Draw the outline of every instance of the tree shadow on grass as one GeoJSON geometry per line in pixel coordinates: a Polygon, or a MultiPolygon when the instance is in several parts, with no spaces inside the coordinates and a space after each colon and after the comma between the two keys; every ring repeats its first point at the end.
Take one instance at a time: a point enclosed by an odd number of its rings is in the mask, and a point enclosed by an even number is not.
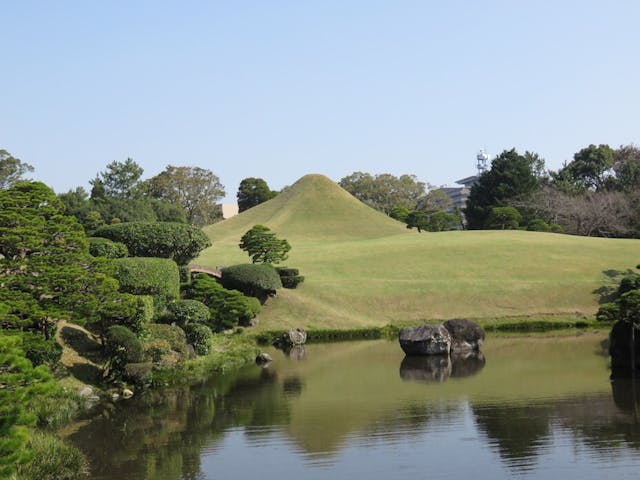
{"type": "Polygon", "coordinates": [[[77,352],[79,356],[83,357],[88,360],[98,363],[102,362],[102,345],[85,331],[78,328],[74,328],[69,326],[64,326],[60,332],[61,338],[67,346],[77,352]]]}
{"type": "Polygon", "coordinates": [[[599,296],[598,303],[602,304],[611,302],[614,298],[618,288],[621,279],[625,276],[636,273],[632,269],[620,270],[609,269],[602,272],[605,277],[607,277],[606,284],[594,290],[592,293],[599,296]]]}
{"type": "Polygon", "coordinates": [[[103,373],[101,369],[97,366],[92,364],[86,363],[77,363],[68,368],[68,370],[73,376],[82,382],[88,384],[95,385],[100,384],[103,380],[103,373]]]}

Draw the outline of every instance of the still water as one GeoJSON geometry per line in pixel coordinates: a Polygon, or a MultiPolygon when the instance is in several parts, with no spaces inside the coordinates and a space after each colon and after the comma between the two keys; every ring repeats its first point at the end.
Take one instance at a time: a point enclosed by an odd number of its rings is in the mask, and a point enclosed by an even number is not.
{"type": "Polygon", "coordinates": [[[68,438],[90,457],[93,479],[222,480],[258,478],[263,479],[376,479],[457,478],[494,479],[518,477],[535,479],[572,478],[638,478],[640,470],[640,389],[629,381],[611,384],[603,346],[604,334],[587,334],[571,337],[491,337],[485,342],[484,358],[450,364],[406,361],[396,341],[372,341],[311,345],[288,356],[279,351],[267,349],[275,361],[266,368],[251,365],[234,374],[216,378],[190,387],[150,394],[119,403],[91,421],[77,425],[68,438]]]}

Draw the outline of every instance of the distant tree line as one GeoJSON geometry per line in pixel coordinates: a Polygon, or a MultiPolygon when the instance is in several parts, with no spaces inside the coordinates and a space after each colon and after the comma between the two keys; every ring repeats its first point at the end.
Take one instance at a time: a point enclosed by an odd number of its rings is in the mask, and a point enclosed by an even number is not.
{"type": "Polygon", "coordinates": [[[420,231],[438,231],[463,228],[472,229],[521,229],[539,231],[562,232],[575,235],[610,237],[640,237],[640,149],[632,144],[613,149],[607,145],[590,145],[578,152],[557,171],[546,170],[544,159],[534,152],[519,153],[515,149],[505,150],[492,161],[491,168],[482,174],[471,189],[469,198],[463,211],[456,211],[444,191],[418,180],[415,175],[372,174],[356,172],[340,180],[340,186],[368,205],[420,231]]]}

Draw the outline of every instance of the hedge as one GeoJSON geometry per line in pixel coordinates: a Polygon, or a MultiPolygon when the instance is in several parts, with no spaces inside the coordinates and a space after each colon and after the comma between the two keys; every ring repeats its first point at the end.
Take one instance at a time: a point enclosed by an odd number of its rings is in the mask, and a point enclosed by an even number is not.
{"type": "Polygon", "coordinates": [[[260,312],[260,304],[256,299],[247,297],[237,290],[228,290],[221,285],[214,279],[205,274],[198,274],[194,279],[191,285],[185,289],[185,294],[191,299],[198,300],[203,303],[209,308],[211,315],[211,319],[208,325],[214,330],[219,330],[233,327],[237,325],[247,325],[260,312]]]}
{"type": "Polygon", "coordinates": [[[235,289],[247,295],[258,298],[263,304],[269,296],[275,295],[276,290],[283,287],[282,282],[278,273],[273,266],[265,264],[241,264],[227,267],[222,270],[222,277],[221,281],[223,286],[228,289],[235,289]]]}
{"type": "Polygon", "coordinates": [[[178,352],[182,356],[186,354],[187,350],[187,342],[185,332],[179,327],[174,325],[158,324],[151,324],[149,327],[149,342],[165,341],[168,342],[169,346],[173,351],[178,352]]]}
{"type": "Polygon", "coordinates": [[[167,308],[171,316],[171,320],[182,326],[191,323],[200,323],[205,324],[211,319],[211,314],[207,305],[197,300],[188,299],[184,300],[179,300],[169,304],[167,308]]]}
{"type": "Polygon", "coordinates": [[[127,363],[138,363],[144,361],[144,354],[143,345],[133,332],[125,326],[119,325],[114,325],[107,330],[106,339],[106,354],[111,362],[111,372],[118,376],[123,376],[127,363]]]}
{"type": "Polygon", "coordinates": [[[129,251],[130,255],[137,257],[155,257],[172,259],[180,265],[186,265],[204,249],[211,246],[211,241],[199,228],[186,224],[174,222],[129,222],[104,226],[95,231],[94,236],[107,238],[111,240],[125,244],[129,251]]]}
{"type": "Polygon", "coordinates": [[[128,257],[129,253],[126,245],[120,242],[115,242],[106,238],[94,237],[88,238],[90,254],[95,257],[118,258],[128,257]]]}
{"type": "Polygon", "coordinates": [[[167,303],[179,298],[179,291],[180,287],[178,267],[172,260],[159,258],[132,257],[113,260],[117,268],[115,277],[120,282],[120,291],[137,295],[152,295],[156,311],[161,311],[167,303]]]}
{"type": "Polygon", "coordinates": [[[211,346],[211,341],[213,334],[209,327],[201,324],[191,323],[183,327],[188,343],[192,344],[197,355],[205,355],[209,353],[211,346]]]}
{"type": "Polygon", "coordinates": [[[276,267],[276,271],[277,271],[282,283],[283,288],[291,289],[295,289],[299,284],[304,282],[305,277],[300,275],[299,274],[299,269],[295,268],[281,267],[276,267]]]}

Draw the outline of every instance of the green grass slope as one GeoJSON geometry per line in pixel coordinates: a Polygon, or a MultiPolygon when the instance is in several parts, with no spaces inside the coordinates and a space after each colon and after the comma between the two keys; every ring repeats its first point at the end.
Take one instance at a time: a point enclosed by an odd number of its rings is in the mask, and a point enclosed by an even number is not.
{"type": "Polygon", "coordinates": [[[299,267],[307,280],[296,290],[283,290],[262,309],[259,329],[273,329],[294,326],[309,328],[350,328],[461,317],[478,319],[500,317],[595,313],[601,295],[596,291],[615,275],[637,264],[640,258],[640,240],[590,238],[534,232],[506,231],[463,231],[419,234],[362,204],[327,178],[319,175],[310,175],[302,178],[287,191],[272,200],[230,219],[204,229],[215,245],[202,253],[197,263],[212,266],[248,262],[250,258],[236,246],[243,233],[257,223],[267,225],[282,238],[287,238],[293,246],[287,265],[299,267]]]}

